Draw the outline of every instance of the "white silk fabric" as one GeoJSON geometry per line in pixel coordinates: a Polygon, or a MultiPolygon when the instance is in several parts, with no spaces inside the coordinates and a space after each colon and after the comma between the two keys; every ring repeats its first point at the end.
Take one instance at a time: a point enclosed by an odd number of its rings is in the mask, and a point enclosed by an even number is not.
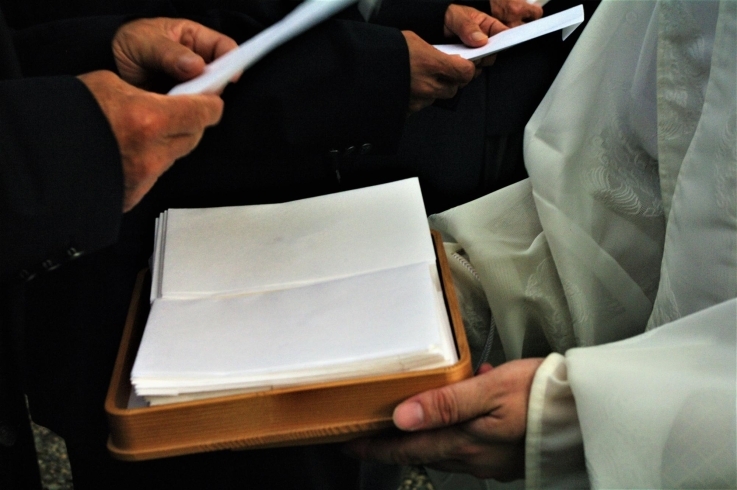
{"type": "Polygon", "coordinates": [[[737,484],[735,443],[737,295],[737,3],[733,0],[603,1],[525,131],[525,157],[530,179],[431,218],[432,225],[462,249],[481,281],[507,360],[537,354],[543,341],[554,351],[538,371],[532,388],[528,418],[526,480],[527,487],[668,488],[734,488],[737,484]]]}

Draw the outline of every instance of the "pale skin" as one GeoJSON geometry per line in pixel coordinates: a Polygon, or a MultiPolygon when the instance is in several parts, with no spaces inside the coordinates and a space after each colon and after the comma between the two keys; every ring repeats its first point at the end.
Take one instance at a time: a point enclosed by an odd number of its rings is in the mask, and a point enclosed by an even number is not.
{"type": "Polygon", "coordinates": [[[527,410],[530,390],[535,372],[544,359],[533,358],[507,362],[494,368],[487,364],[482,365],[475,377],[438,389],[424,392],[408,399],[395,408],[393,418],[395,426],[404,432],[398,435],[352,441],[346,445],[347,451],[359,458],[394,464],[424,465],[443,471],[469,473],[480,478],[493,478],[504,482],[524,477],[524,459],[527,410]]]}
{"type": "Polygon", "coordinates": [[[190,79],[202,72],[206,63],[236,47],[236,43],[230,38],[190,21],[178,19],[143,19],[123,25],[113,41],[113,50],[120,77],[109,71],[87,73],[78,77],[92,93],[109,122],[120,150],[124,181],[124,196],[122,208],[125,213],[133,208],[153,186],[159,177],[178,159],[192,151],[199,142],[206,128],[218,123],[222,115],[223,103],[218,95],[167,96],[143,90],[138,87],[146,87],[153,74],[162,73],[181,81],[190,79]]]}

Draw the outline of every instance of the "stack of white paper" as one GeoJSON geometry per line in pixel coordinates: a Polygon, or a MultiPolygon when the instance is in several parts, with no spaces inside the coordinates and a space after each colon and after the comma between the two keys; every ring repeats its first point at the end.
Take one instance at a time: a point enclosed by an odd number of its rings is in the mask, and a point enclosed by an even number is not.
{"type": "Polygon", "coordinates": [[[454,364],[457,358],[435,262],[435,255],[416,178],[395,183],[282,204],[202,209],[169,210],[158,219],[153,265],[152,307],[131,376],[136,393],[155,404],[321,381],[406,371],[454,364]]]}

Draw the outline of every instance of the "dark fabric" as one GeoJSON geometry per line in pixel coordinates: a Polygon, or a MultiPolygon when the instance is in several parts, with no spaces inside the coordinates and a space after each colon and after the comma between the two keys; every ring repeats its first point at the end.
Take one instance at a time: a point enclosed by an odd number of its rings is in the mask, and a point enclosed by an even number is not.
{"type": "MultiPolygon", "coordinates": [[[[227,88],[223,95],[226,109],[220,126],[207,131],[200,146],[165,174],[147,198],[121,221],[118,243],[34,279],[28,286],[24,303],[28,393],[34,418],[66,437],[77,488],[108,488],[120,480],[122,488],[179,488],[188,482],[208,488],[228,488],[235,481],[248,483],[247,488],[331,488],[331,482],[337,488],[354,488],[357,463],[341,455],[335,448],[215,453],[140,464],[113,462],[106,453],[107,427],[103,410],[103,402],[135,275],[151,254],[154,216],[165,207],[204,206],[284,201],[418,174],[433,211],[455,205],[486,192],[520,168],[521,139],[508,134],[520,132],[524,117],[504,116],[502,108],[494,109],[494,102],[508,95],[492,86],[493,68],[463,91],[455,112],[433,107],[408,118],[404,139],[400,139],[409,95],[408,49],[397,29],[365,25],[345,14],[343,19],[330,21],[280,48],[244,74],[240,82],[227,88]],[[374,155],[399,149],[397,158],[374,155]],[[500,136],[493,130],[492,117],[498,117],[500,136]],[[280,460],[273,473],[273,460],[280,460]]],[[[219,11],[201,7],[203,2],[190,2],[186,13],[242,41],[267,26],[293,2],[212,1],[211,7],[225,5],[219,11]],[[243,11],[225,10],[246,4],[243,11]]],[[[61,63],[32,64],[34,36],[18,37],[29,43],[24,59],[29,71],[69,73],[83,66],[61,63]]],[[[514,100],[523,105],[527,91],[512,96],[507,107],[514,114],[514,100]]],[[[123,1],[114,3],[114,14],[129,14],[123,1]]],[[[110,63],[103,51],[95,51],[98,64],[110,63]]],[[[438,25],[427,27],[428,36],[443,31],[438,25]]],[[[47,0],[33,0],[30,5],[48,4],[47,0]]]]}
{"type": "Polygon", "coordinates": [[[73,257],[72,247],[79,253],[95,250],[116,240],[122,204],[122,175],[116,142],[103,115],[93,97],[82,83],[73,77],[55,77],[0,82],[0,174],[0,241],[5,245],[0,270],[4,281],[17,278],[22,269],[31,274],[43,273],[73,257]]]}
{"type": "Polygon", "coordinates": [[[431,44],[447,42],[443,35],[444,18],[447,8],[452,2],[445,0],[382,0],[378,11],[371,21],[378,24],[397,28],[414,32],[431,44]]]}
{"type": "Polygon", "coordinates": [[[20,68],[15,55],[15,48],[13,44],[11,32],[6,23],[4,15],[0,10],[0,60],[4,60],[4,62],[0,64],[0,80],[5,80],[19,78],[21,75],[20,68]]]}
{"type": "Polygon", "coordinates": [[[100,40],[111,40],[126,17],[121,16],[101,16],[92,21],[88,18],[80,19],[71,19],[48,24],[33,26],[15,33],[15,43],[17,47],[17,53],[24,77],[34,77],[50,75],[75,75],[101,69],[115,71],[115,66],[109,41],[100,42],[100,40]]]}
{"type": "MultiPolygon", "coordinates": [[[[25,347],[23,281],[48,271],[86,251],[91,251],[113,242],[116,238],[122,202],[122,182],[117,145],[97,104],[82,83],[69,76],[26,81],[20,79],[20,66],[16,57],[11,32],[2,20],[0,12],[0,243],[4,244],[0,264],[0,448],[0,488],[40,489],[40,480],[22,385],[25,372],[25,347]]],[[[21,39],[16,45],[25,45],[21,39]]]]}
{"type": "MultiPolygon", "coordinates": [[[[180,488],[188,483],[213,488],[263,488],[355,488],[358,483],[358,464],[332,447],[286,449],[268,452],[226,452],[163,460],[144,464],[127,464],[113,461],[106,452],[107,426],[102,407],[135,276],[150,257],[154,216],[163,208],[175,205],[200,206],[278,201],[335,191],[341,188],[330,157],[332,149],[344,155],[350,147],[370,145],[373,151],[393,151],[398,144],[408,102],[409,77],[407,45],[398,30],[347,20],[329,21],[266,57],[223,94],[227,107],[221,125],[207,132],[199,148],[172,168],[140,205],[124,217],[116,244],[32,279],[25,288],[23,333],[27,393],[33,418],[63,436],[67,442],[76,488],[180,488]]],[[[24,69],[33,74],[73,73],[77,70],[110,65],[105,50],[88,50],[86,63],[62,57],[36,63],[33,52],[43,48],[49,38],[42,34],[52,23],[27,28],[42,35],[15,35],[28,44],[21,48],[24,69]]],[[[271,21],[269,9],[252,17],[242,12],[199,10],[192,4],[187,14],[242,40],[261,30],[271,21]]],[[[78,210],[79,223],[88,223],[87,210],[78,210]]],[[[68,27],[78,21],[63,21],[68,27]]],[[[104,128],[104,121],[93,121],[104,128]]]]}
{"type": "Polygon", "coordinates": [[[565,40],[561,40],[561,33],[557,32],[532,40],[499,53],[495,65],[488,70],[490,101],[489,107],[488,134],[500,135],[521,132],[549,88],[598,4],[600,0],[555,0],[544,7],[545,16],[548,16],[579,4],[584,4],[585,22],[565,40]]]}

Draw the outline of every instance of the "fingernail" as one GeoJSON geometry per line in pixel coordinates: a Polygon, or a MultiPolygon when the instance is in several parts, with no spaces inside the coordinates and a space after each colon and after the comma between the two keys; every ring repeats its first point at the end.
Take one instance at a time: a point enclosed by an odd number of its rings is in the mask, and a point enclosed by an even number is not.
{"type": "Polygon", "coordinates": [[[471,39],[478,42],[487,40],[487,36],[482,33],[482,32],[477,31],[471,34],[471,39]]]}
{"type": "Polygon", "coordinates": [[[395,410],[393,418],[396,426],[401,429],[409,431],[418,429],[424,424],[424,412],[422,406],[416,402],[399,405],[395,410]]]}
{"type": "Polygon", "coordinates": [[[177,68],[182,71],[188,72],[196,65],[199,60],[199,56],[193,53],[191,53],[180,56],[177,62],[177,68]]]}

